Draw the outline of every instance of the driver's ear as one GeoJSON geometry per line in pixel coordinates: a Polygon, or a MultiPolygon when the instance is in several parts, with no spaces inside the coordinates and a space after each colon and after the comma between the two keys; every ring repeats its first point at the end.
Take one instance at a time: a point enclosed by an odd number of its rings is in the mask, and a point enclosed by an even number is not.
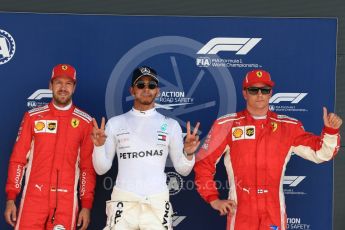
{"type": "Polygon", "coordinates": [[[156,98],[160,97],[160,88],[157,88],[157,93],[156,98]]]}
{"type": "Polygon", "coordinates": [[[129,89],[130,94],[133,96],[134,96],[134,89],[132,85],[129,89]]]}
{"type": "Polygon", "coordinates": [[[247,92],[244,88],[242,91],[242,93],[244,98],[247,102],[247,98],[248,96],[247,97],[247,92]]]}

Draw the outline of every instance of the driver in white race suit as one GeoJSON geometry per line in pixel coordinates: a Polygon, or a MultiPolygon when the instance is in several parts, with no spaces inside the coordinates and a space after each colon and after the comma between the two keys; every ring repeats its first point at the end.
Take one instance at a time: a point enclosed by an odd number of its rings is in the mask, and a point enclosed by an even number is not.
{"type": "Polygon", "coordinates": [[[166,183],[166,176],[164,172],[167,156],[169,155],[176,170],[180,175],[187,176],[191,171],[195,162],[194,153],[200,143],[198,133],[199,122],[191,133],[190,123],[187,121],[187,135],[183,144],[182,129],[176,120],[165,116],[155,110],[155,98],[159,95],[158,78],[155,70],[146,66],[136,68],[133,72],[130,92],[134,99],[134,107],[126,113],[110,118],[105,127],[105,121],[102,117],[101,127],[94,119],[94,127],[92,135],[92,139],[95,146],[93,154],[93,164],[96,172],[100,175],[105,174],[111,167],[116,153],[118,161],[118,173],[111,197],[106,206],[107,222],[104,230],[129,230],[133,229],[152,230],[172,229],[172,207],[169,201],[169,190],[166,183]]]}

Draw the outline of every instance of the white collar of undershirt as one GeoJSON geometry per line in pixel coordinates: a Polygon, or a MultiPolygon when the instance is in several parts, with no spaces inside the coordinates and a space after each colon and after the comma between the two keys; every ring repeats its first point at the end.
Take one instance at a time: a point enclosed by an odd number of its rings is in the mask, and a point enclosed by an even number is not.
{"type": "Polygon", "coordinates": [[[131,110],[134,115],[141,116],[148,116],[152,115],[156,113],[156,109],[154,108],[148,110],[142,111],[138,110],[134,108],[131,109],[133,110],[131,110]]]}
{"type": "Polygon", "coordinates": [[[72,101],[71,100],[70,104],[66,105],[68,106],[63,107],[59,107],[57,106],[53,103],[52,103],[57,110],[60,110],[65,111],[70,109],[72,105],[72,101]]]}
{"type": "Polygon", "coordinates": [[[260,120],[268,118],[267,117],[267,115],[259,116],[253,116],[255,115],[251,116],[256,120],[260,120]]]}

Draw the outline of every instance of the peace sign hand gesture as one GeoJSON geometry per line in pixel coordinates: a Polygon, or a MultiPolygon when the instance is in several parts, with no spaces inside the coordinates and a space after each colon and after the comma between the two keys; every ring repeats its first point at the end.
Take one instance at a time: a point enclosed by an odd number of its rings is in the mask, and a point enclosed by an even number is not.
{"type": "Polygon", "coordinates": [[[190,123],[188,120],[187,125],[187,134],[185,139],[184,148],[184,152],[188,154],[186,155],[191,155],[195,152],[199,145],[200,144],[199,137],[197,134],[200,123],[201,122],[197,122],[192,134],[191,131],[190,123]]]}
{"type": "Polygon", "coordinates": [[[99,127],[96,120],[93,117],[93,130],[91,136],[91,138],[95,146],[100,146],[104,145],[105,141],[107,137],[105,133],[105,119],[103,116],[102,119],[100,129],[99,127]]]}

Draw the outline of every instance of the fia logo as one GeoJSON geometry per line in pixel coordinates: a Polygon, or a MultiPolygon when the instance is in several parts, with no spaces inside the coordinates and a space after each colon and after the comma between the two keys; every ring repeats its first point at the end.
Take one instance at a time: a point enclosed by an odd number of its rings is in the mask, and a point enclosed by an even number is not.
{"type": "Polygon", "coordinates": [[[16,48],[15,42],[12,36],[6,31],[0,29],[0,65],[3,64],[4,64],[11,60],[11,59],[14,55],[16,48]]]}
{"type": "Polygon", "coordinates": [[[198,57],[196,60],[196,65],[199,67],[209,67],[211,64],[211,59],[207,57],[198,57]]]}

